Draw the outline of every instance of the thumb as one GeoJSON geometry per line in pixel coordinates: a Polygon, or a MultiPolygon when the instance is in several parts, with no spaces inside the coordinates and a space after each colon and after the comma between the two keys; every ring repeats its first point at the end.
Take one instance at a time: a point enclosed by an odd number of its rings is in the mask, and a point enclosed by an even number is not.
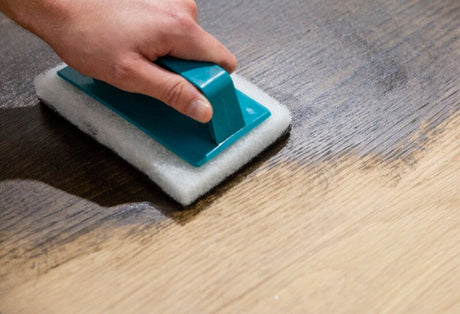
{"type": "Polygon", "coordinates": [[[175,109],[179,112],[199,122],[206,123],[211,119],[213,111],[211,105],[204,95],[189,82],[181,76],[164,69],[146,59],[139,59],[133,62],[122,71],[122,77],[118,77],[118,82],[114,82],[113,85],[119,86],[123,89],[132,92],[144,94],[155,98],[165,103],[175,109]]]}

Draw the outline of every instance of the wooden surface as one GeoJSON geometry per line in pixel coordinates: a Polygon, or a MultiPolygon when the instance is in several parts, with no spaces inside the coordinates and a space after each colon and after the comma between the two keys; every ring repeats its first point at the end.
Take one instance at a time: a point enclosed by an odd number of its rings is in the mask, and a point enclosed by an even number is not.
{"type": "Polygon", "coordinates": [[[294,117],[290,134],[192,207],[184,209],[167,197],[141,173],[42,106],[35,97],[31,83],[34,76],[60,61],[45,44],[0,15],[0,313],[133,312],[366,312],[460,313],[460,2],[456,0],[401,1],[227,1],[198,1],[201,24],[226,44],[239,58],[239,72],[289,107],[294,117]]]}

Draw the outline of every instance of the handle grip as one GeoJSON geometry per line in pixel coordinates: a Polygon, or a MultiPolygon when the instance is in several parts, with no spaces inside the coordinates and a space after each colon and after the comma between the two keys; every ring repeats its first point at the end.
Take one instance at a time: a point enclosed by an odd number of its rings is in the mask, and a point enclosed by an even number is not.
{"type": "Polygon", "coordinates": [[[222,142],[245,126],[245,122],[237,96],[233,82],[229,74],[218,65],[208,62],[193,61],[174,58],[167,56],[158,59],[155,63],[164,68],[180,75],[186,79],[202,92],[210,102],[213,108],[213,116],[209,124],[211,136],[217,145],[222,142]]]}

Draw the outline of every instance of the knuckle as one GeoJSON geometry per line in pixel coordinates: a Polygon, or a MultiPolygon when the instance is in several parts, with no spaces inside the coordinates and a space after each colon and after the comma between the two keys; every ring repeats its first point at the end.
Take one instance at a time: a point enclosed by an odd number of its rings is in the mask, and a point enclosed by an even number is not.
{"type": "Polygon", "coordinates": [[[194,28],[196,24],[194,20],[188,16],[186,15],[181,15],[177,17],[177,21],[176,22],[178,27],[184,31],[189,31],[194,28]]]}
{"type": "Polygon", "coordinates": [[[185,13],[181,10],[175,9],[177,10],[172,10],[169,15],[170,17],[170,29],[176,30],[182,33],[183,32],[187,32],[191,30],[196,26],[196,22],[194,20],[190,15],[185,13]]]}
{"type": "Polygon", "coordinates": [[[185,4],[188,10],[193,17],[196,18],[197,16],[198,11],[196,3],[194,0],[188,0],[184,1],[186,2],[185,4]]]}
{"type": "Polygon", "coordinates": [[[193,0],[179,0],[177,4],[176,5],[181,8],[186,10],[188,12],[192,13],[197,10],[197,6],[195,1],[193,0]]]}
{"type": "Polygon", "coordinates": [[[113,72],[112,79],[122,85],[128,84],[132,75],[134,67],[133,66],[132,61],[128,60],[121,60],[123,61],[115,62],[113,65],[113,72]]]}
{"type": "Polygon", "coordinates": [[[184,93],[186,89],[187,88],[186,83],[181,80],[177,80],[171,84],[166,87],[163,91],[161,96],[162,100],[179,111],[183,111],[184,110],[186,105],[184,101],[181,101],[183,97],[184,93]]]}

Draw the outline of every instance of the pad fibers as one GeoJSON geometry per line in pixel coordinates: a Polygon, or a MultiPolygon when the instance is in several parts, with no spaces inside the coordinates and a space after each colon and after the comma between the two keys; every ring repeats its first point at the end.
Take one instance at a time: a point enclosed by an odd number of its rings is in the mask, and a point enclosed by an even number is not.
{"type": "Polygon", "coordinates": [[[291,116],[289,110],[257,87],[242,77],[236,74],[231,74],[235,87],[268,108],[272,114],[268,119],[210,161],[198,168],[190,165],[181,159],[150,137],[109,109],[62,79],[57,75],[57,71],[66,65],[62,64],[45,72],[36,77],[34,83],[38,98],[86,133],[114,151],[123,158],[147,175],[168,194],[184,206],[188,205],[218,184],[228,176],[236,171],[280,137],[288,127],[291,121],[291,116]]]}

